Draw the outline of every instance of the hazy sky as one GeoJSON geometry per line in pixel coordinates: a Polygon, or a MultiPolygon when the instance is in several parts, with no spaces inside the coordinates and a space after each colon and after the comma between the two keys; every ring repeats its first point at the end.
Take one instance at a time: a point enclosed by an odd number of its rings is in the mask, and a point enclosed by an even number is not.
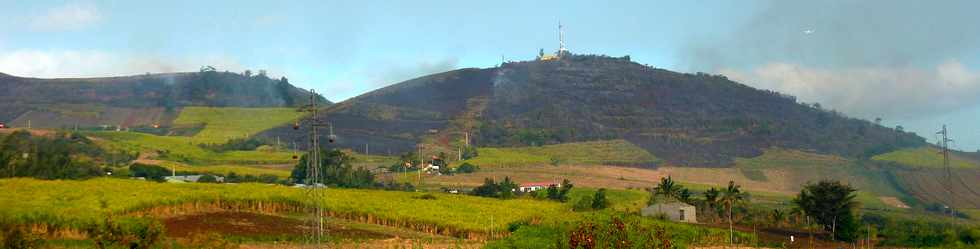
{"type": "Polygon", "coordinates": [[[572,52],[616,56],[631,55],[633,61],[678,71],[719,73],[754,87],[778,90],[861,119],[883,118],[888,126],[900,125],[931,140],[943,122],[949,124],[958,148],[972,151],[980,148],[980,16],[980,1],[869,1],[673,1],[616,1],[611,4],[599,1],[302,1],[271,3],[267,1],[151,1],[0,1],[0,72],[30,77],[71,77],[137,74],[148,72],[197,71],[203,64],[235,72],[264,69],[272,76],[285,76],[300,87],[316,89],[335,102],[387,85],[425,74],[466,67],[493,67],[502,60],[532,60],[539,49],[557,50],[557,21],[566,25],[566,44],[572,52]]]}

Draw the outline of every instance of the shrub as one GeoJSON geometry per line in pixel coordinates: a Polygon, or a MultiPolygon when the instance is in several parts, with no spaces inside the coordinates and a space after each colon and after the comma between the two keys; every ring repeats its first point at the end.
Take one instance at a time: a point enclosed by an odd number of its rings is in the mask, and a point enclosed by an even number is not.
{"type": "Polygon", "coordinates": [[[594,194],[591,205],[592,209],[597,210],[605,209],[609,205],[609,201],[606,197],[606,190],[607,189],[601,188],[594,194]]]}
{"type": "Polygon", "coordinates": [[[573,203],[573,210],[576,211],[588,211],[592,209],[592,199],[587,197],[583,197],[573,203]]]}
{"type": "Polygon", "coordinates": [[[475,165],[465,162],[464,163],[457,167],[456,170],[457,173],[473,173],[479,170],[479,167],[475,165]]]}
{"type": "Polygon", "coordinates": [[[36,235],[31,233],[30,230],[18,225],[8,224],[0,226],[2,230],[0,234],[0,245],[2,248],[17,249],[21,249],[36,248],[40,247],[43,242],[43,240],[36,235]]]}
{"type": "Polygon", "coordinates": [[[211,175],[203,175],[196,181],[199,183],[218,183],[217,178],[211,175]]]}
{"type": "Polygon", "coordinates": [[[129,171],[131,176],[136,177],[143,177],[148,180],[151,180],[160,182],[164,182],[164,177],[172,174],[171,170],[169,170],[160,166],[135,163],[129,167],[129,171]]]}

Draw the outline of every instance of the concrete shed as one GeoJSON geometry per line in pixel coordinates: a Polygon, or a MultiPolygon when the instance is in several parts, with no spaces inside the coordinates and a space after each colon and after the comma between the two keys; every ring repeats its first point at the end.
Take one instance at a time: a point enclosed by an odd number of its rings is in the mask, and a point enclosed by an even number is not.
{"type": "Polygon", "coordinates": [[[643,216],[658,216],[658,214],[663,214],[670,220],[675,221],[693,223],[697,223],[696,214],[696,207],[682,202],[669,202],[665,203],[657,203],[644,208],[640,211],[643,216]]]}

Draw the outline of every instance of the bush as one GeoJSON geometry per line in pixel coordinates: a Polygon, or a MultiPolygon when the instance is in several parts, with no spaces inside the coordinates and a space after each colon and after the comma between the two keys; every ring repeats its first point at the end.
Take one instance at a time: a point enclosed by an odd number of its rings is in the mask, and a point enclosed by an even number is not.
{"type": "Polygon", "coordinates": [[[196,181],[199,183],[218,183],[217,178],[211,175],[203,175],[196,181]]]}
{"type": "Polygon", "coordinates": [[[129,172],[132,177],[143,177],[148,180],[151,180],[160,182],[164,182],[164,177],[169,176],[173,173],[169,170],[160,166],[135,163],[129,167],[129,172]]]}
{"type": "Polygon", "coordinates": [[[277,182],[278,181],[278,177],[274,175],[267,174],[263,174],[258,177],[259,182],[264,183],[268,183],[272,184],[277,182]]]}
{"type": "Polygon", "coordinates": [[[427,194],[425,194],[418,196],[413,196],[412,198],[416,199],[429,200],[433,200],[437,199],[434,195],[426,193],[427,194]]]}
{"type": "Polygon", "coordinates": [[[587,197],[583,197],[573,203],[573,210],[576,211],[588,211],[592,209],[592,199],[587,197]]]}
{"type": "Polygon", "coordinates": [[[592,209],[597,210],[605,209],[605,208],[609,206],[609,202],[607,198],[606,197],[606,189],[602,188],[601,188],[594,194],[591,205],[592,209]]]}
{"type": "Polygon", "coordinates": [[[18,249],[39,248],[43,242],[43,241],[40,237],[30,232],[30,230],[20,226],[11,224],[9,225],[3,225],[0,229],[2,229],[0,236],[0,244],[3,248],[18,249]]]}
{"type": "Polygon", "coordinates": [[[133,218],[129,217],[121,219],[117,221],[110,215],[102,222],[91,225],[84,230],[95,243],[95,248],[111,248],[119,246],[127,248],[140,249],[144,249],[151,248],[160,241],[164,233],[164,227],[156,219],[146,218],[133,218]]]}
{"type": "Polygon", "coordinates": [[[457,173],[473,173],[479,170],[479,167],[466,162],[464,162],[464,163],[457,167],[456,170],[457,173]]]}

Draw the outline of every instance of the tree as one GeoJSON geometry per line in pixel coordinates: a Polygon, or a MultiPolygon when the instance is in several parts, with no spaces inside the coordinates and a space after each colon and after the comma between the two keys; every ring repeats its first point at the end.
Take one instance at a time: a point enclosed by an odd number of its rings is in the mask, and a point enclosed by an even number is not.
{"type": "Polygon", "coordinates": [[[559,201],[564,202],[568,201],[568,194],[570,191],[574,186],[568,179],[563,179],[562,184],[559,190],[559,201]]]}
{"type": "Polygon", "coordinates": [[[496,197],[496,194],[499,188],[495,182],[490,178],[485,178],[484,184],[473,189],[472,191],[473,195],[485,197],[496,197]]]}
{"type": "Polygon", "coordinates": [[[562,183],[560,188],[555,185],[550,185],[547,189],[547,196],[549,199],[558,201],[562,202],[566,202],[568,199],[567,195],[573,186],[570,180],[564,179],[562,183]]]}
{"type": "MultiPolygon", "coordinates": [[[[711,187],[711,188],[704,192],[705,204],[705,211],[712,210],[716,210],[718,205],[718,199],[720,195],[720,191],[715,187],[711,187]]],[[[713,215],[716,219],[718,215],[716,212],[704,212],[705,214],[710,213],[714,213],[713,215]]]]}
{"type": "Polygon", "coordinates": [[[662,178],[658,184],[653,190],[652,197],[649,202],[649,203],[653,204],[658,196],[662,196],[666,199],[679,199],[683,188],[683,186],[677,184],[673,181],[671,176],[667,176],[669,177],[662,178]]]}
{"type": "MultiPolygon", "coordinates": [[[[347,188],[370,188],[378,186],[374,179],[374,174],[368,170],[363,168],[355,168],[351,165],[355,159],[345,152],[335,149],[331,150],[321,150],[320,154],[321,156],[319,164],[320,168],[320,182],[324,184],[329,185],[347,188]]],[[[309,183],[311,179],[307,179],[308,156],[304,155],[299,161],[291,173],[290,177],[294,183],[309,183]]]]}
{"type": "Polygon", "coordinates": [[[774,227],[781,227],[784,222],[786,218],[786,214],[782,211],[779,209],[773,209],[769,216],[771,220],[774,227]]]}
{"type": "Polygon", "coordinates": [[[594,194],[591,205],[592,209],[597,210],[605,209],[609,204],[609,202],[606,197],[606,189],[602,188],[601,188],[594,194]]]}
{"type": "Polygon", "coordinates": [[[492,197],[506,199],[513,198],[514,196],[513,190],[517,188],[518,185],[512,181],[509,177],[505,177],[505,179],[499,183],[497,183],[493,180],[489,178],[485,178],[484,184],[473,189],[472,192],[473,195],[485,197],[492,197]]]}
{"type": "Polygon", "coordinates": [[[282,99],[285,106],[294,106],[294,101],[292,97],[289,93],[291,86],[287,78],[286,77],[282,77],[276,85],[277,92],[282,99]]]}
{"type": "Polygon", "coordinates": [[[793,201],[794,204],[802,209],[805,213],[814,218],[816,223],[821,226],[824,230],[831,233],[834,239],[841,239],[847,241],[852,241],[856,238],[857,224],[853,212],[860,204],[856,200],[855,189],[838,181],[824,180],[814,184],[807,184],[793,201]]]}
{"type": "Polygon", "coordinates": [[[459,173],[472,173],[476,172],[479,168],[479,167],[474,165],[467,162],[465,162],[456,168],[456,172],[459,173]]]}
{"type": "Polygon", "coordinates": [[[474,146],[464,146],[462,150],[462,156],[463,160],[471,159],[472,158],[477,157],[479,153],[478,152],[477,148],[474,146]]]}
{"type": "Polygon", "coordinates": [[[724,204],[727,211],[728,216],[729,232],[730,230],[729,242],[731,245],[734,241],[733,216],[733,207],[740,204],[746,200],[747,198],[744,193],[741,192],[739,185],[735,185],[733,181],[730,181],[727,187],[721,191],[719,201],[720,203],[724,204]]]}

